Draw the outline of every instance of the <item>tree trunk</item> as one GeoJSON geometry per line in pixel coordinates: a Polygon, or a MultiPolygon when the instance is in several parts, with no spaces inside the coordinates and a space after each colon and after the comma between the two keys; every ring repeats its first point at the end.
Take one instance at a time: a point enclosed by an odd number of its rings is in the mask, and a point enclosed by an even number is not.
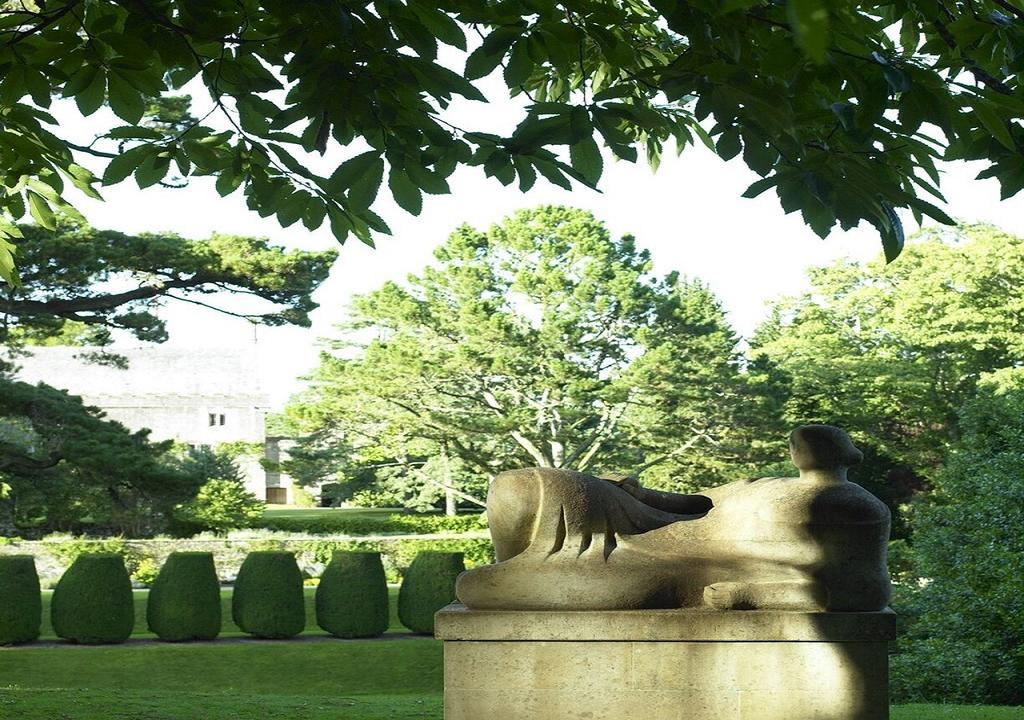
{"type": "Polygon", "coordinates": [[[451,487],[445,486],[445,514],[450,517],[457,516],[457,498],[451,487]]]}

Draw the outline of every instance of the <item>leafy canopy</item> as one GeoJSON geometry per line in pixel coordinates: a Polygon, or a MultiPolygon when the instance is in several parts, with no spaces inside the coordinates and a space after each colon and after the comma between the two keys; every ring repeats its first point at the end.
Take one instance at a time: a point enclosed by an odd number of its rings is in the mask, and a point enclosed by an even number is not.
{"type": "Polygon", "coordinates": [[[308,328],[310,312],[317,307],[310,295],[327,276],[336,252],[287,251],[262,239],[215,234],[207,240],[193,241],[171,234],[128,235],[62,221],[55,233],[35,226],[22,226],[23,238],[19,245],[23,285],[9,287],[0,298],[0,343],[24,343],[43,344],[57,339],[76,344],[105,344],[112,329],[126,330],[142,340],[160,342],[166,339],[165,323],[156,313],[158,302],[180,300],[235,314],[203,297],[220,292],[243,294],[262,301],[263,311],[241,316],[251,321],[269,325],[294,324],[308,328]]]}
{"type": "Polygon", "coordinates": [[[961,435],[940,475],[940,493],[920,513],[914,535],[918,575],[928,581],[911,585],[911,612],[918,617],[901,643],[903,651],[893,658],[897,693],[910,702],[961,702],[1018,705],[1024,701],[1024,575],[1019,571],[1024,563],[1024,371],[1017,366],[988,374],[979,381],[977,395],[966,403],[960,415],[961,435]]]}
{"type": "Polygon", "coordinates": [[[402,285],[391,283],[357,299],[333,353],[324,355],[311,389],[286,410],[297,431],[308,436],[301,449],[318,449],[323,460],[342,468],[341,454],[378,464],[434,456],[458,458],[461,469],[454,473],[451,463],[422,467],[421,481],[442,470],[482,482],[501,470],[525,465],[587,469],[650,471],[664,483],[713,484],[723,478],[723,459],[738,453],[744,395],[733,336],[713,295],[698,283],[652,276],[650,258],[629,236],[617,240],[589,213],[559,206],[520,212],[484,232],[462,225],[435,254],[438,262],[402,285]]]}
{"type": "Polygon", "coordinates": [[[1024,301],[1018,288],[1024,287],[1024,240],[987,225],[967,225],[952,231],[927,231],[909,245],[899,263],[883,267],[880,261],[866,264],[844,261],[811,271],[811,292],[777,302],[771,316],[752,339],[752,354],[773,367],[785,389],[784,418],[790,422],[830,422],[850,429],[858,438],[930,479],[962,432],[959,409],[974,396],[980,378],[987,372],[1019,365],[1024,357],[1024,301]]]}
{"type": "Polygon", "coordinates": [[[417,215],[425,194],[447,193],[450,174],[461,165],[481,166],[487,176],[528,189],[539,176],[564,187],[597,184],[603,167],[602,143],[613,156],[634,162],[641,153],[655,166],[670,138],[680,150],[699,140],[726,159],[738,156],[762,178],[749,188],[747,197],[774,188],[786,212],[798,211],[819,236],[866,221],[878,228],[889,260],[898,255],[904,242],[898,207],[948,223],[946,215],[926,198],[941,199],[935,160],[983,160],[982,177],[997,177],[1007,198],[1024,188],[1024,92],[1018,79],[1024,59],[1024,10],[1018,0],[839,2],[835,0],[581,0],[563,4],[549,0],[377,0],[370,2],[297,3],[286,0],[4,0],[0,5],[0,150],[0,275],[13,282],[20,220],[29,215],[43,227],[54,228],[56,211],[70,212],[66,186],[98,198],[98,187],[133,179],[143,188],[177,177],[213,176],[222,195],[241,190],[252,209],[287,226],[300,221],[311,230],[327,222],[338,240],[389,230],[372,208],[384,183],[400,206],[417,215]],[[460,127],[450,107],[454,100],[487,101],[475,82],[499,72],[510,95],[525,99],[522,120],[509,135],[488,127],[460,127]],[[48,111],[55,97],[72,98],[83,117],[107,105],[118,119],[89,145],[73,142],[48,111]],[[164,106],[165,122],[146,116],[164,95],[192,83],[210,97],[209,112],[190,113],[164,106]],[[313,172],[301,155],[344,147],[344,159],[329,175],[313,172]]]}

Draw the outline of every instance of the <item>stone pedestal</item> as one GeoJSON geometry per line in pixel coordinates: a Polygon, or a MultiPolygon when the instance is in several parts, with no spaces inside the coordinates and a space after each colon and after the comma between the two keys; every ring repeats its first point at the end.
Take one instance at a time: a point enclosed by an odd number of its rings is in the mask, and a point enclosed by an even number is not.
{"type": "Polygon", "coordinates": [[[895,635],[895,615],[890,611],[866,613],[820,613],[761,611],[669,610],[605,611],[473,611],[454,603],[436,615],[436,636],[444,642],[445,720],[884,720],[889,717],[887,644],[895,635]]]}

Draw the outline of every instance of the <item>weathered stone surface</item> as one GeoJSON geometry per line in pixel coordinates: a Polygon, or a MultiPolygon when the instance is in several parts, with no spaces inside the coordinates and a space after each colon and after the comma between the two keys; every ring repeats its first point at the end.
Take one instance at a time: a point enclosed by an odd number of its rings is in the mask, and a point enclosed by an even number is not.
{"type": "Polygon", "coordinates": [[[627,480],[607,480],[571,471],[539,468],[503,473],[492,482],[488,497],[488,519],[499,563],[469,571],[458,580],[457,597],[473,609],[580,610],[703,607],[725,610],[878,611],[886,607],[890,595],[885,553],[890,523],[888,508],[866,490],[847,480],[847,469],[862,458],[844,431],[829,426],[811,425],[796,429],[790,437],[791,454],[800,478],[768,478],[730,483],[693,496],[648,491],[627,480]]]}
{"type": "Polygon", "coordinates": [[[893,613],[836,613],[676,611],[473,611],[453,604],[436,615],[437,636],[445,640],[445,720],[620,720],[628,717],[647,720],[885,720],[888,716],[886,640],[894,635],[893,613]]]}
{"type": "Polygon", "coordinates": [[[839,613],[775,611],[753,611],[729,613],[708,609],[593,611],[519,611],[471,610],[456,602],[439,611],[435,618],[435,637],[447,641],[685,641],[818,642],[885,642],[895,637],[895,615],[892,611],[839,613]]]}

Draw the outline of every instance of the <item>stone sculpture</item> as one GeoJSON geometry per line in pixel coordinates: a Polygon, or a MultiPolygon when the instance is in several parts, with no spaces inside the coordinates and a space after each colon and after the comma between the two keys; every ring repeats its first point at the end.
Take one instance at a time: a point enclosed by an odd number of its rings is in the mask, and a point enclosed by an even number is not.
{"type": "Polygon", "coordinates": [[[490,486],[487,511],[498,563],[465,572],[458,580],[457,597],[471,610],[602,610],[688,608],[728,610],[881,611],[888,605],[890,588],[885,556],[891,518],[885,505],[861,487],[847,480],[847,469],[863,459],[845,432],[832,426],[810,425],[798,428],[790,436],[791,456],[800,473],[798,478],[767,478],[736,482],[711,489],[697,496],[648,491],[629,478],[599,478],[572,471],[538,468],[501,473],[490,486]]]}

